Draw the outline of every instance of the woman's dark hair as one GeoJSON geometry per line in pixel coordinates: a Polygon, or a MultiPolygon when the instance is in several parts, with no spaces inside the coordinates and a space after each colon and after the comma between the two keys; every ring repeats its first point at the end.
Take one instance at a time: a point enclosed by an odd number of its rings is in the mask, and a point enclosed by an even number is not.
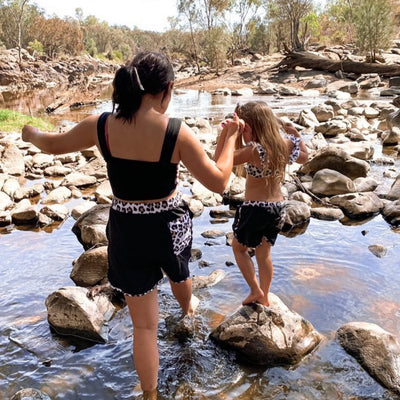
{"type": "Polygon", "coordinates": [[[174,72],[171,64],[168,58],[164,55],[160,53],[148,51],[144,51],[137,54],[129,64],[118,69],[113,80],[113,92],[112,96],[113,110],[116,109],[116,119],[121,118],[130,123],[134,115],[141,105],[142,97],[146,92],[154,95],[162,92],[167,89],[170,82],[174,80],[174,72]]]}

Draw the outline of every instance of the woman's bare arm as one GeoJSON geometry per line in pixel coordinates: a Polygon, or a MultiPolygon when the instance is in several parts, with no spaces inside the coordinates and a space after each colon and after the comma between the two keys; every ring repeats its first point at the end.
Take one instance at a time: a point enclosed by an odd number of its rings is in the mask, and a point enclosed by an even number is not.
{"type": "Polygon", "coordinates": [[[82,150],[91,147],[97,143],[97,124],[98,116],[91,116],[86,118],[70,130],[63,133],[47,133],[41,132],[36,128],[29,125],[25,125],[22,130],[22,140],[33,144],[45,152],[52,154],[63,154],[82,150]]]}

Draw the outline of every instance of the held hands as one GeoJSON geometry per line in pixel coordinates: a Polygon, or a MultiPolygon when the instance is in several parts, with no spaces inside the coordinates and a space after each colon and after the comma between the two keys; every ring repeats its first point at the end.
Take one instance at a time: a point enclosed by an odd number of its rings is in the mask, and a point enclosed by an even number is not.
{"type": "Polygon", "coordinates": [[[22,140],[25,142],[30,142],[33,135],[38,132],[38,129],[34,127],[29,125],[25,125],[22,130],[22,140]]]}
{"type": "Polygon", "coordinates": [[[283,122],[281,126],[286,133],[297,137],[301,137],[300,133],[298,131],[293,125],[291,122],[283,122]]]}
{"type": "Polygon", "coordinates": [[[240,120],[236,113],[233,113],[233,118],[229,119],[226,120],[221,123],[222,128],[226,131],[226,133],[230,135],[235,134],[242,134],[245,126],[245,122],[241,119],[240,120]]]}

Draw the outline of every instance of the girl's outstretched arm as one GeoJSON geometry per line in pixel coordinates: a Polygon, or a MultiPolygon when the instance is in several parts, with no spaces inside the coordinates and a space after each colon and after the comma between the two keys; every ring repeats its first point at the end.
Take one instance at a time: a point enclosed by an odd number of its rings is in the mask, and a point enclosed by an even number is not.
{"type": "Polygon", "coordinates": [[[91,147],[97,143],[97,124],[98,116],[94,115],[86,118],[70,130],[63,133],[47,133],[41,132],[36,128],[29,125],[25,125],[22,130],[22,140],[33,144],[46,153],[55,154],[63,154],[82,150],[91,147]]]}

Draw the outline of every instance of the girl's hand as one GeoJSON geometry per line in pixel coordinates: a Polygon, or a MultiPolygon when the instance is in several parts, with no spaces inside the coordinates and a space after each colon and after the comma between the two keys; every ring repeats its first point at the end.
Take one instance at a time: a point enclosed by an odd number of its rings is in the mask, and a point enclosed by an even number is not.
{"type": "Polygon", "coordinates": [[[228,119],[222,122],[221,125],[226,131],[229,134],[242,134],[244,129],[245,123],[241,118],[240,120],[236,113],[235,112],[232,119],[228,119]]]}
{"type": "Polygon", "coordinates": [[[22,130],[22,140],[25,142],[30,142],[33,135],[38,132],[38,129],[34,127],[29,125],[25,125],[22,130]]]}
{"type": "Polygon", "coordinates": [[[293,125],[292,123],[288,122],[284,122],[282,125],[282,127],[286,133],[297,137],[301,137],[300,133],[298,131],[293,125]]]}

